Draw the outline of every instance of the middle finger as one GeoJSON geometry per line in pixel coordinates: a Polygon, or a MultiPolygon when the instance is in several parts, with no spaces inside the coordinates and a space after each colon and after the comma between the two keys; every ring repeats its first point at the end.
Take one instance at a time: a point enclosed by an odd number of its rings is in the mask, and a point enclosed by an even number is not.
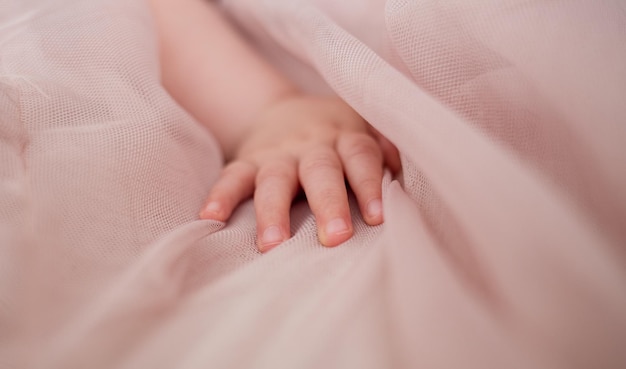
{"type": "Polygon", "coordinates": [[[301,183],[312,211],[315,216],[318,227],[318,233],[321,243],[326,246],[336,246],[350,238],[353,232],[347,194],[341,162],[336,153],[331,147],[323,147],[315,149],[303,157],[299,166],[299,175],[301,183]]]}

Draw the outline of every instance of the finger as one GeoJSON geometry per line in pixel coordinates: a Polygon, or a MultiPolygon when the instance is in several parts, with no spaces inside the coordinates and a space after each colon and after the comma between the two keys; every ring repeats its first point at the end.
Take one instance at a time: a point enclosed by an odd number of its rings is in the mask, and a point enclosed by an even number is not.
{"type": "Polygon", "coordinates": [[[322,147],[308,154],[299,163],[299,178],[312,211],[315,216],[318,227],[318,235],[322,244],[326,246],[336,246],[352,237],[353,229],[350,214],[347,195],[341,163],[335,151],[329,147],[322,147]]]}
{"type": "Polygon", "coordinates": [[[297,162],[293,157],[274,161],[260,167],[256,180],[256,189],[254,195],[255,210],[256,214],[258,247],[261,252],[267,252],[290,237],[290,227],[289,214],[292,201],[298,189],[297,162]]]}
{"type": "Polygon", "coordinates": [[[370,225],[377,225],[383,222],[382,203],[382,195],[383,157],[381,149],[376,141],[372,136],[362,133],[353,133],[340,136],[337,145],[337,150],[342,161],[345,173],[352,189],[356,196],[361,212],[365,221],[370,225]]]}
{"type": "Polygon", "coordinates": [[[210,219],[222,221],[226,221],[231,215],[233,211],[240,202],[252,195],[254,188],[254,182],[257,170],[255,165],[245,161],[238,160],[232,162],[223,169],[217,181],[211,190],[203,207],[200,213],[200,219],[210,219]]]}
{"type": "Polygon", "coordinates": [[[399,152],[395,146],[388,139],[381,135],[377,138],[382,151],[385,163],[394,175],[395,174],[399,173],[401,169],[401,162],[399,152]]]}
{"type": "Polygon", "coordinates": [[[378,142],[379,145],[383,154],[384,162],[388,168],[393,172],[391,173],[397,174],[401,169],[401,162],[399,153],[395,145],[373,127],[369,126],[371,132],[378,142]]]}

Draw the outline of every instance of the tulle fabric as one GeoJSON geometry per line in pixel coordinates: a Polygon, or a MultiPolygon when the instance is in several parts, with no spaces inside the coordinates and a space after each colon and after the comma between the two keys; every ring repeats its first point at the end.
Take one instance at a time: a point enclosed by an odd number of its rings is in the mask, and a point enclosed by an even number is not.
{"type": "Polygon", "coordinates": [[[387,175],[383,184],[386,222],[379,227],[367,227],[354,211],[356,236],[341,247],[327,250],[317,242],[315,223],[305,202],[293,207],[293,238],[265,256],[255,250],[254,212],[250,201],[241,206],[228,224],[197,220],[197,212],[223,161],[214,138],[175,103],[159,83],[156,33],[144,0],[9,0],[0,2],[0,368],[626,368],[626,169],[624,158],[626,139],[626,9],[622,1],[298,0],[225,0],[222,7],[266,56],[307,91],[339,94],[398,147],[403,157],[403,173],[397,179],[387,175]]]}

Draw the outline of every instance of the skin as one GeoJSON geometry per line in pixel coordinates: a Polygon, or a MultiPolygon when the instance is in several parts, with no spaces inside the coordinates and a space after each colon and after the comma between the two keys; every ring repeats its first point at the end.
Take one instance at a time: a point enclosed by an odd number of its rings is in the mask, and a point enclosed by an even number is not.
{"type": "Polygon", "coordinates": [[[400,165],[396,149],[372,128],[342,100],[336,97],[316,97],[302,94],[282,75],[252,50],[223,17],[214,4],[201,0],[150,0],[160,39],[160,58],[162,70],[162,83],[175,100],[215,135],[224,153],[227,163],[200,212],[200,218],[227,221],[236,207],[253,195],[257,222],[258,248],[265,253],[290,237],[289,211],[294,197],[303,189],[317,223],[320,242],[326,246],[336,246],[351,238],[353,230],[345,181],[349,183],[357,199],[361,213],[367,224],[377,225],[383,222],[381,186],[384,164],[396,171],[400,165]]]}

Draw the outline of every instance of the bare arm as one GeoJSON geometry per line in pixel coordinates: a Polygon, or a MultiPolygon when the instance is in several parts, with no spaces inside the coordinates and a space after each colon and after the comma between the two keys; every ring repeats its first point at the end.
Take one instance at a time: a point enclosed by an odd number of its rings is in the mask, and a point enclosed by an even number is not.
{"type": "Polygon", "coordinates": [[[173,98],[199,121],[210,129],[219,141],[227,159],[232,158],[237,144],[257,114],[266,106],[295,90],[291,83],[276,71],[247,45],[227,21],[212,2],[204,0],[150,0],[160,39],[160,55],[162,70],[162,82],[173,98]]]}
{"type": "Polygon", "coordinates": [[[397,153],[384,147],[360,116],[339,98],[317,98],[300,94],[290,83],[253,51],[229,25],[215,5],[204,0],[151,0],[160,38],[163,84],[180,104],[213,132],[221,145],[228,163],[210,192],[206,204],[200,213],[200,218],[226,221],[240,202],[254,195],[258,244],[260,251],[267,251],[291,237],[289,213],[292,200],[299,190],[303,189],[316,220],[321,244],[334,247],[352,237],[353,229],[345,183],[347,178],[355,194],[365,221],[373,226],[383,221],[381,197],[381,185],[384,161],[397,167],[397,153]]]}

